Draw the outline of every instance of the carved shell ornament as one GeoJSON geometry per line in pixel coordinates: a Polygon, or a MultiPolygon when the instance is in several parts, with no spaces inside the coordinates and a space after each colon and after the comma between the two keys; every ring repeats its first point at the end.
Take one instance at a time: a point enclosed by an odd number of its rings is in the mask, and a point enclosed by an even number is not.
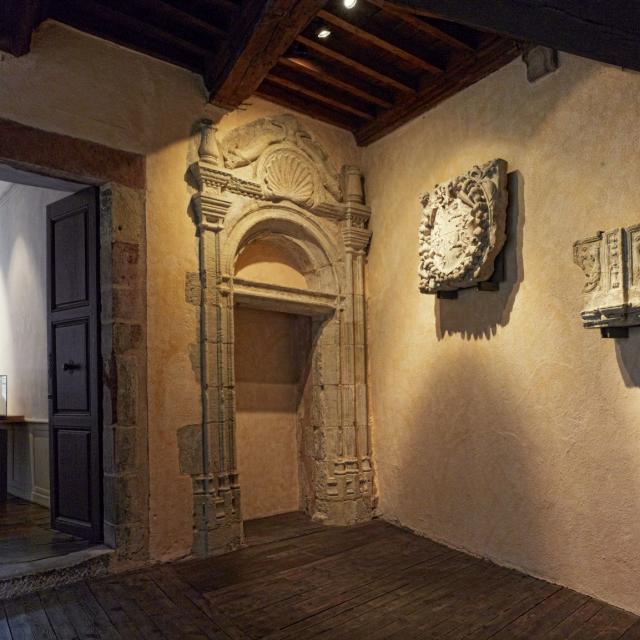
{"type": "Polygon", "coordinates": [[[258,168],[258,176],[269,196],[276,198],[285,198],[297,203],[307,206],[313,206],[318,182],[314,168],[304,155],[296,149],[286,148],[275,148],[264,156],[258,168]]]}
{"type": "Polygon", "coordinates": [[[506,238],[506,212],[508,196],[506,187],[507,163],[502,160],[495,160],[482,166],[476,166],[466,174],[446,183],[441,184],[422,196],[423,217],[419,230],[419,266],[420,290],[425,293],[434,293],[438,291],[452,291],[473,286],[490,278],[493,272],[495,258],[502,249],[506,238]]]}

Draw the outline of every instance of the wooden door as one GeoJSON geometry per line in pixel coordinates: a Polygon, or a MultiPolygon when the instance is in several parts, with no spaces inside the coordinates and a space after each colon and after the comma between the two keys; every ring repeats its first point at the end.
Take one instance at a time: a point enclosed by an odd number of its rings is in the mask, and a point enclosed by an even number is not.
{"type": "Polygon", "coordinates": [[[51,493],[51,520],[52,528],[94,541],[102,539],[101,378],[99,323],[100,319],[99,272],[98,189],[91,187],[47,206],[47,250],[49,389],[49,417],[51,493]]]}

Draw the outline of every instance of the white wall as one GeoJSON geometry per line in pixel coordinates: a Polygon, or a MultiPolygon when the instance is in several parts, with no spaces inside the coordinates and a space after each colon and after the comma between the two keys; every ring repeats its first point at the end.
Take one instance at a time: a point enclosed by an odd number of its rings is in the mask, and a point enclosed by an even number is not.
{"type": "Polygon", "coordinates": [[[0,375],[8,375],[9,413],[37,420],[46,420],[48,414],[47,399],[46,274],[46,243],[45,206],[68,195],[63,192],[0,182],[0,375]]]}

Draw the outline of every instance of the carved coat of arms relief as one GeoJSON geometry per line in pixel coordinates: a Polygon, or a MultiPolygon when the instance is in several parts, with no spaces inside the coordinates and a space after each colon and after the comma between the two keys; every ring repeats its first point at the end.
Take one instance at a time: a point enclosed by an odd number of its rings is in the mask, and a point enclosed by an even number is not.
{"type": "Polygon", "coordinates": [[[495,259],[502,249],[506,238],[506,217],[508,200],[507,183],[507,162],[497,159],[472,169],[467,173],[451,181],[439,185],[421,197],[423,212],[419,233],[419,267],[420,291],[424,293],[434,293],[472,287],[490,278],[493,273],[495,259]]]}

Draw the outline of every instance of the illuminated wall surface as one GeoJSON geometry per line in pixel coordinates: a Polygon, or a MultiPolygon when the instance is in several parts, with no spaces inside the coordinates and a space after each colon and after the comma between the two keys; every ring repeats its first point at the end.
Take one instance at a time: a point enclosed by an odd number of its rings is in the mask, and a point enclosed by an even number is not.
{"type": "MultiPolygon", "coordinates": [[[[300,116],[337,164],[363,165],[371,207],[373,236],[368,268],[369,358],[375,465],[380,514],[435,538],[640,612],[640,338],[634,330],[626,342],[607,341],[580,326],[582,274],[572,263],[571,243],[596,231],[640,222],[636,193],[640,170],[640,75],[569,56],[561,56],[561,70],[533,85],[527,84],[523,64],[518,60],[366,149],[357,148],[350,134],[300,116]],[[457,301],[442,301],[417,293],[419,194],[479,163],[499,156],[510,162],[513,241],[508,253],[507,280],[498,293],[464,292],[457,301]]],[[[185,276],[198,270],[197,243],[189,207],[192,189],[185,180],[186,167],[197,159],[192,125],[205,115],[217,118],[196,75],[53,24],[44,24],[35,35],[31,54],[0,63],[0,116],[147,155],[147,189],[150,508],[152,558],[173,559],[189,553],[192,541],[192,479],[179,473],[176,430],[201,420],[195,346],[198,338],[197,309],[185,301],[185,276]]],[[[221,133],[262,116],[282,113],[280,107],[255,99],[247,110],[224,115],[219,125],[221,133]]]]}
{"type": "Polygon", "coordinates": [[[46,245],[46,225],[45,208],[47,204],[62,198],[68,194],[58,191],[0,182],[0,374],[8,376],[8,412],[14,415],[23,415],[29,419],[46,420],[48,415],[47,394],[46,282],[45,275],[46,245]]]}
{"type": "Polygon", "coordinates": [[[640,612],[640,330],[633,330],[627,341],[602,340],[597,331],[583,329],[579,315],[584,275],[572,262],[572,243],[597,231],[640,222],[637,188],[640,171],[640,75],[565,55],[559,71],[533,85],[527,84],[523,64],[518,60],[365,150],[365,166],[374,234],[369,257],[369,357],[375,457],[381,513],[426,535],[640,612]],[[468,170],[474,164],[500,157],[509,161],[512,243],[507,255],[507,279],[498,293],[464,292],[456,302],[418,293],[417,231],[421,213],[417,195],[468,170]]]}

